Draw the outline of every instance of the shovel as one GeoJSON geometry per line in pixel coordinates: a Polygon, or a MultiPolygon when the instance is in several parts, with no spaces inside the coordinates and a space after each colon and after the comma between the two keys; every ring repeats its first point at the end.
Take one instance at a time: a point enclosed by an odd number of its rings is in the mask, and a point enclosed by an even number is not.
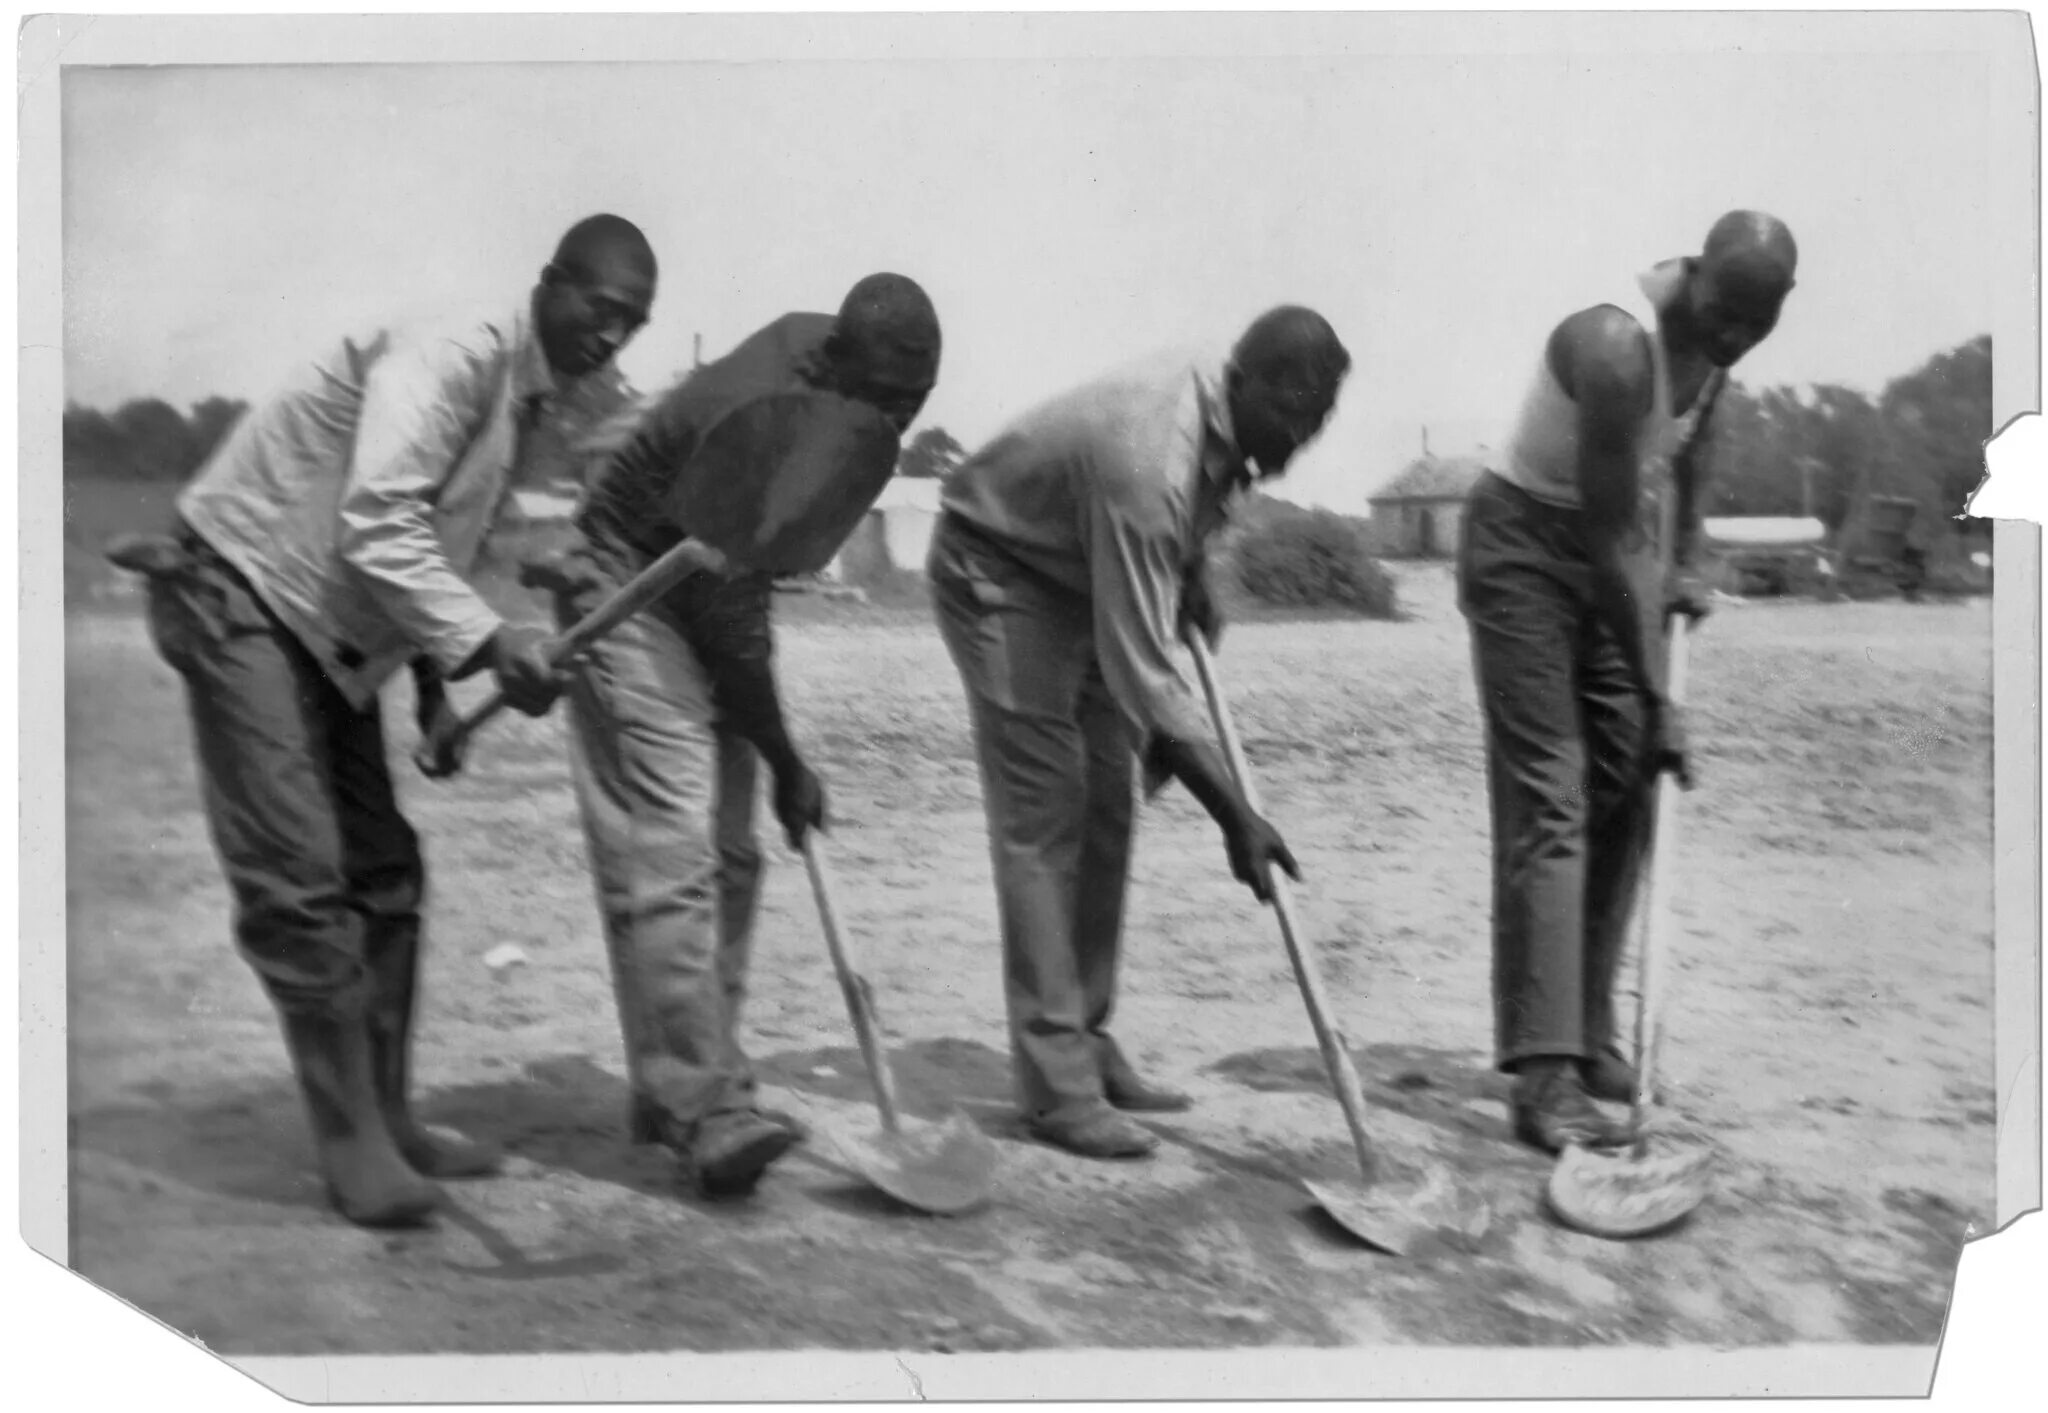
{"type": "Polygon", "coordinates": [[[936,1214],[959,1214],[985,1202],[993,1190],[998,1155],[991,1139],[958,1110],[938,1125],[919,1124],[900,1114],[891,1073],[882,1045],[869,982],[856,970],[840,927],[829,867],[819,830],[806,832],[802,850],[830,955],[849,1012],[880,1117],[881,1133],[867,1139],[834,1132],[831,1139],[850,1166],[883,1192],[910,1207],[936,1214]]]}
{"type": "MultiPolygon", "coordinates": [[[[1620,1239],[1644,1235],[1674,1225],[1706,1199],[1712,1154],[1707,1148],[1652,1138],[1647,1125],[1653,1101],[1663,992],[1663,961],[1668,941],[1671,856],[1676,842],[1680,791],[1660,780],[1657,790],[1639,968],[1639,994],[1635,1033],[1636,1086],[1632,1108],[1633,1143],[1625,1149],[1600,1151],[1568,1145],[1549,1178],[1546,1195],[1551,1209],[1564,1224],[1592,1235],[1620,1239]]],[[[1673,617],[1668,664],[1668,694],[1674,703],[1682,701],[1687,665],[1687,624],[1682,615],[1673,617]]]]}
{"type": "MultiPolygon", "coordinates": [[[[1365,1127],[1363,1090],[1344,1041],[1331,1024],[1325,990],[1311,951],[1301,943],[1287,878],[1275,872],[1272,905],[1333,1088],[1345,1116],[1360,1170],[1360,1182],[1301,1182],[1307,1192],[1340,1226],[1367,1244],[1397,1256],[1405,1254],[1421,1239],[1439,1235],[1467,1247],[1484,1234],[1492,1218],[1485,1199],[1462,1190],[1442,1169],[1431,1163],[1416,1178],[1393,1178],[1384,1168],[1365,1127]]],[[[1255,811],[1261,808],[1231,716],[1226,706],[1211,653],[1197,631],[1186,636],[1229,769],[1240,793],[1255,811]]]]}
{"type": "MultiPolygon", "coordinates": [[[[547,646],[549,664],[560,667],[661,598],[706,562],[701,545],[687,538],[659,557],[547,646]]],[[[455,774],[462,749],[470,737],[507,707],[506,698],[494,689],[480,704],[458,717],[444,718],[414,749],[414,764],[428,778],[440,779],[455,774]]]]}
{"type": "MultiPolygon", "coordinates": [[[[659,557],[547,647],[550,664],[564,665],[709,563],[706,545],[735,569],[780,574],[812,573],[826,566],[872,505],[892,474],[899,447],[894,427],[874,408],[852,399],[817,391],[747,395],[748,381],[761,375],[743,361],[720,360],[684,381],[649,412],[644,434],[658,447],[669,419],[707,419],[708,426],[663,493],[665,512],[690,535],[659,557]]],[[[462,744],[507,705],[495,691],[470,713],[447,720],[415,750],[415,764],[432,779],[456,774],[462,744]]]]}

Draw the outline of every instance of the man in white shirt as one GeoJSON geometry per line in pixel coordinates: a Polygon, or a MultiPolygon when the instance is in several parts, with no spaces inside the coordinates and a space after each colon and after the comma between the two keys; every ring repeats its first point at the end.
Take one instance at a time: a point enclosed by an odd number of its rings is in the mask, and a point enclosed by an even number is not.
{"type": "Polygon", "coordinates": [[[439,1201],[433,1179],[491,1172],[497,1157],[479,1145],[431,1138],[409,1115],[407,1073],[425,873],[416,835],[395,806],[377,694],[394,670],[411,662],[422,679],[422,715],[447,709],[437,683],[489,670],[511,705],[533,716],[547,711],[562,685],[544,653],[544,629],[504,623],[470,584],[483,540],[514,487],[551,478],[545,449],[560,451],[576,427],[599,422],[628,400],[612,359],[648,318],[657,266],[644,236],[626,220],[601,214],[570,229],[526,302],[499,314],[343,339],[242,420],[180,496],[178,553],[150,581],[149,620],[158,650],[185,681],[210,832],[234,895],[236,943],[280,1013],[332,1203],[346,1218],[369,1227],[418,1223],[439,1201]]]}

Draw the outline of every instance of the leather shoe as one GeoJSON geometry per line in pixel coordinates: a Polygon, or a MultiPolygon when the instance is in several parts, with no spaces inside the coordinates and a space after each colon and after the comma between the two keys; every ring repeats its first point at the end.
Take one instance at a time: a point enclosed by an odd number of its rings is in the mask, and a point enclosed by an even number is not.
{"type": "Polygon", "coordinates": [[[1517,1077],[1512,1100],[1515,1136],[1521,1141],[1554,1154],[1569,1146],[1604,1148],[1622,1147],[1634,1140],[1631,1126],[1612,1120],[1595,1106],[1580,1081],[1577,1064],[1571,1060],[1538,1060],[1525,1063],[1517,1077]]]}
{"type": "Polygon", "coordinates": [[[772,1163],[794,1146],[797,1137],[788,1129],[752,1111],[714,1116],[700,1123],[689,1150],[689,1162],[699,1193],[710,1198],[737,1196],[751,1191],[772,1163]]]}
{"type": "Polygon", "coordinates": [[[1590,1058],[1580,1060],[1578,1065],[1584,1090],[1593,1098],[1614,1103],[1634,1103],[1637,1077],[1634,1067],[1615,1046],[1607,1046],[1590,1058]]]}
{"type": "Polygon", "coordinates": [[[1131,1071],[1120,1074],[1108,1074],[1103,1078],[1106,1101],[1116,1109],[1133,1112],[1182,1112],[1192,1108],[1192,1098],[1181,1091],[1149,1083],[1131,1071]]]}
{"type": "Polygon", "coordinates": [[[1138,1158],[1148,1155],[1157,1147],[1158,1139],[1154,1134],[1104,1104],[1070,1114],[1054,1113],[1035,1116],[1027,1120],[1027,1128],[1035,1137],[1081,1156],[1104,1159],[1138,1158]]]}
{"type": "Polygon", "coordinates": [[[1180,1091],[1149,1083],[1135,1070],[1113,1038],[1103,1034],[1097,1042],[1105,1098],[1114,1108],[1135,1112],[1183,1112],[1192,1106],[1191,1098],[1180,1091]]]}

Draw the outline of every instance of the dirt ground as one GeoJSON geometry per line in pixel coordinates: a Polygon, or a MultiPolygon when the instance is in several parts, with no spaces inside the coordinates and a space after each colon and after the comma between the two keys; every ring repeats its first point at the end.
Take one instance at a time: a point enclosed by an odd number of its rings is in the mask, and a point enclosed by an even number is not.
{"type": "MultiPolygon", "coordinates": [[[[503,1178],[460,1186],[438,1226],[416,1234],[366,1234],[325,1211],[272,1015],[226,938],[226,898],[202,828],[176,684],[128,615],[72,616],[67,664],[73,1265],[85,1275],[224,1353],[339,1353],[842,1349],[1222,1348],[1264,1345],[1933,1342],[1967,1225],[1987,1226],[1992,1202],[1989,604],[1730,605],[1695,643],[1694,727],[1704,780],[1686,803],[1668,1044],[1670,1122],[1713,1137],[1721,1157],[1714,1197],[1679,1229],[1627,1245],[1569,1234],[1540,1210],[1547,1161],[1510,1141],[1502,1080],[1489,1069],[1484,781],[1464,637],[1439,568],[1406,574],[1411,622],[1255,624],[1232,630],[1223,657],[1255,770],[1308,875],[1299,897],[1388,1146],[1445,1163],[1491,1197],[1495,1225],[1475,1250],[1432,1249],[1398,1260],[1353,1244],[1318,1213],[1295,1180],[1349,1172],[1346,1137],[1273,924],[1227,876],[1218,839],[1195,805],[1175,794],[1142,812],[1118,1032],[1144,1065],[1197,1094],[1194,1112],[1161,1120],[1158,1157],[1130,1166],[1082,1162],[1026,1140],[1010,1116],[989,869],[957,677],[921,615],[807,606],[781,638],[787,695],[833,798],[845,918],[867,956],[913,1111],[958,1103],[999,1141],[1005,1171],[992,1206],[952,1220],[907,1213],[839,1169],[823,1136],[778,1167],[751,1202],[712,1207],[679,1192],[660,1152],[627,1146],[619,1043],[556,721],[494,727],[462,782],[439,786],[399,771],[435,877],[420,1068],[429,1118],[502,1140],[515,1156],[503,1178]],[[494,979],[481,957],[509,942],[530,961],[494,979]]],[[[746,1032],[775,1103],[829,1131],[869,1132],[874,1116],[802,874],[775,840],[746,1032]]]]}

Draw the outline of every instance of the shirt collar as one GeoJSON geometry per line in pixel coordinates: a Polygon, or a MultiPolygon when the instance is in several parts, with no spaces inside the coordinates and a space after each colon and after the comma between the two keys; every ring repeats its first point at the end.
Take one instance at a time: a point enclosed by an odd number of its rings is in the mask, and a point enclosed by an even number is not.
{"type": "Polygon", "coordinates": [[[1691,262],[1683,256],[1659,263],[1638,275],[1638,285],[1647,300],[1660,313],[1671,304],[1690,272],[1691,262]]]}
{"type": "Polygon", "coordinates": [[[1227,361],[1217,361],[1198,367],[1194,376],[1209,444],[1221,455],[1203,457],[1204,474],[1229,486],[1248,484],[1252,479],[1236,440],[1226,388],[1227,361]]]}
{"type": "Polygon", "coordinates": [[[545,406],[555,401],[563,391],[546,359],[529,307],[520,311],[515,318],[515,347],[512,388],[515,404],[524,410],[537,399],[545,406]]]}

